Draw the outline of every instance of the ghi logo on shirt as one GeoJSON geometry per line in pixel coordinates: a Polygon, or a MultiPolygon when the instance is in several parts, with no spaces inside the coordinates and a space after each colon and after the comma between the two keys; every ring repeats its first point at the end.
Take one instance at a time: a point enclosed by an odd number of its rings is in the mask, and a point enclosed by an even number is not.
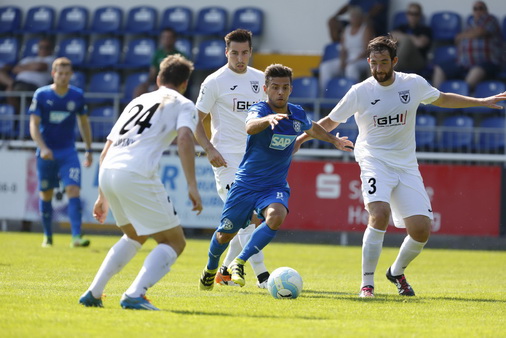
{"type": "Polygon", "coordinates": [[[283,150],[287,148],[296,138],[296,135],[292,135],[274,134],[272,137],[271,142],[269,148],[277,150],[283,150]]]}

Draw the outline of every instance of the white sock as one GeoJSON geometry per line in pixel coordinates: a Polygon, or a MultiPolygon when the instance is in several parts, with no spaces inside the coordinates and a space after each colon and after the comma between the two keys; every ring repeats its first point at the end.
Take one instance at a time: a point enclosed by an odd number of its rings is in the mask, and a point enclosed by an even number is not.
{"type": "Polygon", "coordinates": [[[98,271],[89,289],[95,298],[100,298],[102,295],[108,281],[126,265],[135,255],[142,246],[139,242],[131,239],[124,235],[120,239],[109,251],[98,271]]]}
{"type": "MultiPolygon", "coordinates": [[[[268,271],[264,263],[264,255],[262,250],[256,254],[250,257],[249,261],[253,269],[256,277],[261,274],[268,271]]],[[[238,235],[235,237],[238,237],[242,248],[247,244],[253,233],[255,229],[255,224],[250,224],[249,226],[239,231],[238,235]]]]}
{"type": "Polygon", "coordinates": [[[364,233],[363,239],[362,252],[362,287],[368,285],[374,286],[374,275],[379,259],[382,249],[383,241],[386,231],[378,230],[368,226],[364,233]]]}
{"type": "Polygon", "coordinates": [[[136,298],[146,294],[146,291],[156,283],[169,272],[171,267],[177,259],[177,254],[171,246],[164,244],[158,244],[145,259],[143,266],[132,284],[125,293],[128,297],[136,298]]]}
{"type": "Polygon", "coordinates": [[[391,272],[393,276],[398,276],[403,274],[406,268],[421,252],[427,242],[424,243],[416,241],[408,235],[405,239],[402,244],[398,255],[395,261],[391,267],[391,272]]]}
{"type": "Polygon", "coordinates": [[[223,266],[224,265],[228,267],[233,260],[239,255],[242,250],[242,247],[237,234],[231,241],[229,244],[227,253],[223,262],[223,266]]]}

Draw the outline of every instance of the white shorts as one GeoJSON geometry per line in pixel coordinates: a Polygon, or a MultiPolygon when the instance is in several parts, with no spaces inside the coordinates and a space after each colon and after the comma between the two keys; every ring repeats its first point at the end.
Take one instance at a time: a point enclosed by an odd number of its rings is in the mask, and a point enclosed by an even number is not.
{"type": "Polygon", "coordinates": [[[108,202],[118,227],[131,223],[135,229],[138,235],[150,235],[179,226],[180,222],[172,204],[169,200],[165,189],[158,175],[148,178],[135,173],[123,170],[113,169],[101,169],[99,173],[99,185],[108,202]]]}
{"type": "Polygon", "coordinates": [[[433,213],[429,197],[427,193],[420,173],[418,169],[411,169],[403,170],[391,167],[379,160],[370,158],[365,160],[360,161],[362,188],[362,194],[364,201],[366,210],[368,210],[368,204],[372,202],[380,201],[389,203],[392,211],[392,218],[396,227],[401,228],[405,228],[404,218],[416,215],[423,215],[428,217],[433,221],[433,213]]]}
{"type": "Polygon", "coordinates": [[[222,155],[227,163],[227,167],[212,167],[214,172],[216,184],[217,191],[219,195],[223,202],[225,202],[229,190],[231,186],[235,179],[235,173],[236,173],[244,155],[245,154],[239,153],[226,153],[222,155]]]}

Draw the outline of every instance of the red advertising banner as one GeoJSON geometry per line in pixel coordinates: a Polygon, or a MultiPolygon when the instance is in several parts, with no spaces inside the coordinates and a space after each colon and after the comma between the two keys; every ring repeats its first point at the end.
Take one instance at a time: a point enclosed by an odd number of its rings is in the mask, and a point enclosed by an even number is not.
{"type": "MultiPolygon", "coordinates": [[[[299,161],[292,162],[288,178],[291,189],[290,212],[283,225],[284,229],[332,231],[363,231],[368,222],[368,214],[364,207],[361,193],[360,170],[357,163],[346,163],[330,161],[299,161]]],[[[500,218],[501,167],[495,166],[424,165],[423,165],[419,165],[434,213],[433,234],[443,234],[476,236],[499,236],[500,218]]],[[[388,231],[394,230],[393,224],[388,231]]]]}

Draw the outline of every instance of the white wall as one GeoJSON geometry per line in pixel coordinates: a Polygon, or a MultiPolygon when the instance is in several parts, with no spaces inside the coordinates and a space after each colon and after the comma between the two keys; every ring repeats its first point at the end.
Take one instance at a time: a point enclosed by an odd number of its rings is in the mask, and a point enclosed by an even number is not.
{"type": "MultiPolygon", "coordinates": [[[[288,54],[320,54],[324,45],[330,41],[326,25],[327,20],[346,0],[333,1],[329,0],[218,0],[213,1],[207,0],[189,0],[176,2],[160,1],[154,1],[147,3],[162,11],[166,8],[176,5],[183,5],[191,7],[196,11],[203,7],[211,5],[219,5],[228,9],[230,13],[238,7],[251,5],[259,7],[265,10],[265,32],[257,51],[268,52],[276,52],[288,54]]],[[[452,10],[466,17],[471,13],[474,0],[449,0],[439,1],[433,0],[427,1],[417,0],[423,4],[425,14],[428,19],[433,12],[443,10],[452,10]]],[[[76,0],[16,0],[2,0],[1,5],[16,5],[26,10],[32,6],[46,4],[52,6],[58,10],[64,7],[79,4],[76,0]]],[[[486,0],[490,11],[501,19],[506,15],[506,0],[486,0]]],[[[390,0],[390,14],[405,9],[410,0],[390,0]]],[[[97,7],[117,3],[113,1],[107,2],[91,0],[83,4],[93,11],[97,7]]],[[[144,3],[138,0],[123,0],[121,6],[127,9],[144,3]]]]}

